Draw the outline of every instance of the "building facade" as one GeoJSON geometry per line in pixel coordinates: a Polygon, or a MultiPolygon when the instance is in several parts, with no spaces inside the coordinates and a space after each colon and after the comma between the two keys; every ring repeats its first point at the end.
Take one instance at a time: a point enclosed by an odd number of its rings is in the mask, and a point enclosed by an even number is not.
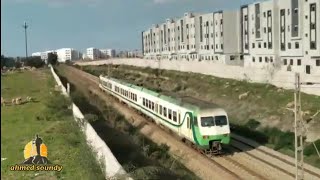
{"type": "Polygon", "coordinates": [[[69,60],[70,61],[78,60],[81,59],[81,55],[80,52],[77,51],[71,48],[60,48],[62,49],[57,49],[56,52],[58,58],[58,62],[65,62],[69,60]]]}
{"type": "Polygon", "coordinates": [[[172,19],[167,19],[165,23],[157,25],[153,25],[150,29],[142,32],[142,45],[144,58],[151,59],[188,60],[207,61],[211,61],[224,64],[268,69],[272,70],[292,71],[301,72],[307,74],[320,74],[320,0],[268,0],[270,1],[257,2],[240,7],[236,10],[215,12],[204,14],[185,13],[183,17],[172,19]]]}
{"type": "Polygon", "coordinates": [[[114,58],[116,53],[117,52],[113,49],[100,49],[101,54],[101,58],[114,58]]]}
{"type": "Polygon", "coordinates": [[[101,57],[101,53],[99,49],[92,47],[91,48],[87,48],[86,52],[86,56],[90,59],[92,60],[99,59],[101,57]]]}

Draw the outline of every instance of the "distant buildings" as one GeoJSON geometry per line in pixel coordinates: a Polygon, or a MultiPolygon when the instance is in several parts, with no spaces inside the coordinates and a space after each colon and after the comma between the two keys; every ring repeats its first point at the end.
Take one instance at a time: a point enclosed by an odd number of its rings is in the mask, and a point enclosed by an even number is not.
{"type": "Polygon", "coordinates": [[[175,19],[167,19],[164,23],[154,25],[142,32],[142,49],[143,57],[147,59],[156,59],[210,61],[217,63],[250,67],[274,69],[276,68],[286,71],[293,71],[302,72],[306,74],[312,74],[320,71],[320,0],[268,0],[270,1],[257,2],[240,7],[238,9],[229,11],[221,11],[204,14],[185,13],[183,17],[175,19]]]}
{"type": "Polygon", "coordinates": [[[92,48],[87,48],[86,53],[86,57],[92,60],[95,60],[100,58],[101,57],[101,53],[99,49],[91,47],[92,48]]]}
{"type": "Polygon", "coordinates": [[[47,51],[41,52],[32,53],[32,56],[40,56],[42,60],[46,61],[47,63],[48,58],[48,54],[51,53],[57,54],[58,61],[61,62],[66,62],[68,60],[73,61],[78,60],[82,58],[82,54],[78,51],[74,49],[70,48],[62,48],[60,49],[47,51]]]}
{"type": "Polygon", "coordinates": [[[94,60],[99,59],[111,58],[115,57],[116,51],[113,49],[99,49],[91,47],[86,50],[86,55],[84,57],[88,59],[94,60]]]}

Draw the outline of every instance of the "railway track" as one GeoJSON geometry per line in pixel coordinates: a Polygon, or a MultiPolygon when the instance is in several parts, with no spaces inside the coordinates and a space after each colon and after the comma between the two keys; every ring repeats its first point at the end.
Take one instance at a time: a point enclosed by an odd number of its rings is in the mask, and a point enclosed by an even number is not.
{"type": "MultiPolygon", "coordinates": [[[[256,147],[250,144],[239,139],[233,137],[231,146],[232,147],[228,149],[232,152],[223,156],[219,156],[211,157],[208,155],[201,153],[197,153],[206,158],[217,167],[227,173],[231,176],[236,179],[261,179],[265,180],[270,179],[294,179],[295,176],[294,171],[295,165],[291,162],[283,158],[256,147]],[[252,151],[248,151],[248,149],[252,149],[252,151]]],[[[99,83],[99,78],[95,76],[72,67],[67,67],[70,72],[71,70],[73,75],[77,75],[77,77],[88,81],[97,88],[99,83]]],[[[316,172],[312,170],[307,169],[305,170],[306,174],[305,177],[308,179],[320,179],[320,173],[316,172]]],[[[200,152],[199,151],[192,146],[188,146],[194,151],[200,152]]]]}
{"type": "MultiPolygon", "coordinates": [[[[231,146],[237,150],[242,152],[258,160],[263,162],[268,165],[279,170],[295,179],[295,164],[284,158],[269,152],[253,145],[240,139],[234,138],[236,137],[232,137],[232,141],[231,146]],[[263,157],[263,156],[267,156],[271,157],[275,160],[273,161],[266,161],[263,157]],[[246,151],[245,149],[249,149],[250,148],[260,153],[255,153],[246,151]],[[286,170],[283,166],[284,165],[286,165],[288,170],[289,168],[291,171],[286,170]],[[279,161],[283,163],[281,164],[283,165],[279,165],[279,161]]],[[[320,172],[316,172],[307,168],[304,169],[304,170],[306,174],[310,175],[312,179],[320,179],[320,172]]]]}

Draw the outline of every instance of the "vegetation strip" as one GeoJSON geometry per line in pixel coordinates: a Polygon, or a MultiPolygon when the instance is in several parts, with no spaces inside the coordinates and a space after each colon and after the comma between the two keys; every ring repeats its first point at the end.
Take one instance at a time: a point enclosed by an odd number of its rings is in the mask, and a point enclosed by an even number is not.
{"type": "Polygon", "coordinates": [[[34,100],[30,102],[17,105],[7,105],[1,108],[1,124],[2,130],[1,145],[1,156],[6,159],[1,161],[1,171],[2,179],[58,178],[73,179],[105,179],[90,149],[86,143],[85,138],[74,121],[71,110],[69,108],[70,102],[54,89],[55,83],[49,70],[47,68],[30,71],[29,70],[19,72],[15,71],[1,76],[1,95],[6,99],[30,96],[34,100]],[[9,166],[22,163],[24,159],[23,156],[23,149],[26,144],[34,138],[35,134],[39,134],[48,148],[48,160],[54,164],[58,164],[63,166],[62,172],[42,171],[15,172],[9,171],[9,166]]]}

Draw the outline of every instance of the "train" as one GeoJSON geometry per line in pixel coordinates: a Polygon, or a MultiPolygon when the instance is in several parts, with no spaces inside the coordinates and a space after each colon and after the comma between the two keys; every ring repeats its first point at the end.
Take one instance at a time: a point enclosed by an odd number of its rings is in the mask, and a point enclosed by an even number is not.
{"type": "Polygon", "coordinates": [[[213,103],[201,100],[188,96],[183,96],[175,94],[171,92],[163,92],[159,93],[137,85],[132,84],[113,78],[101,75],[99,77],[99,87],[101,90],[110,94],[116,98],[134,108],[141,113],[153,120],[157,125],[161,125],[169,129],[184,141],[187,141],[199,150],[207,154],[221,154],[223,146],[230,144],[230,129],[228,116],[225,110],[219,106],[213,103]]]}

